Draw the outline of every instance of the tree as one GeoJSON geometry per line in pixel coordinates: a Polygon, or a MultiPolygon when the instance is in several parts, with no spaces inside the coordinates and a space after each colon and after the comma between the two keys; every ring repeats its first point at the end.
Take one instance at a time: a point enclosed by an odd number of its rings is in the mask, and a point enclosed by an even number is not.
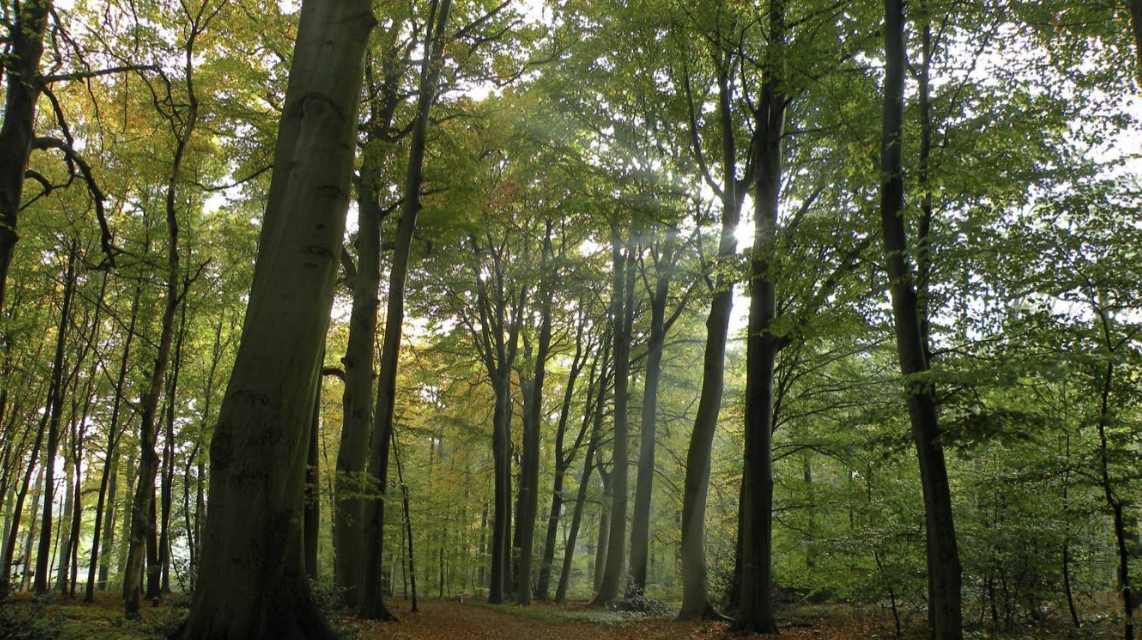
{"type": "Polygon", "coordinates": [[[271,184],[242,338],[211,446],[210,512],[203,535],[202,563],[190,616],[178,634],[179,638],[333,638],[333,634],[311,600],[303,564],[300,516],[312,405],[344,228],[365,50],[374,23],[369,2],[350,1],[331,3],[304,1],[274,159],[275,172],[271,184]]]}
{"type": "Polygon", "coordinates": [[[932,632],[937,640],[957,640],[962,636],[961,573],[947,472],[927,359],[928,348],[921,326],[919,307],[908,254],[907,230],[904,216],[903,127],[905,69],[906,64],[904,11],[903,0],[886,0],[884,35],[886,67],[881,145],[881,219],[899,362],[904,381],[912,433],[918,456],[924,497],[932,632]]]}

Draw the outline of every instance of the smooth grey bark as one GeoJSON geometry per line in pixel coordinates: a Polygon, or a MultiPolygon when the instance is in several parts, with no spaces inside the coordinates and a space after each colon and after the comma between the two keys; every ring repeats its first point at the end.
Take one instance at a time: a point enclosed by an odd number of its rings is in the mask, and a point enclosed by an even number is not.
{"type": "Polygon", "coordinates": [[[670,282],[675,259],[677,230],[672,227],[667,229],[661,255],[656,256],[657,271],[654,290],[650,292],[650,332],[647,342],[647,356],[645,368],[638,468],[631,526],[630,559],[630,579],[628,583],[627,598],[642,595],[646,588],[651,504],[655,466],[657,403],[667,325],[665,314],[670,282]]]}
{"type": "Polygon", "coordinates": [[[886,66],[881,147],[881,220],[899,363],[905,382],[909,415],[918,456],[925,511],[932,633],[936,640],[959,640],[962,635],[961,569],[955,532],[946,465],[942,448],[935,399],[929,382],[924,379],[929,372],[927,350],[908,253],[903,176],[902,147],[906,61],[903,0],[885,0],[885,18],[884,34],[886,66]]]}
{"type": "Polygon", "coordinates": [[[187,295],[190,283],[186,280],[181,294],[179,327],[173,348],[173,358],[166,392],[167,398],[164,424],[165,430],[162,465],[162,469],[160,536],[158,542],[158,565],[157,570],[161,575],[159,586],[159,593],[170,593],[171,546],[171,513],[173,505],[173,493],[175,462],[175,433],[174,426],[176,417],[178,382],[181,371],[183,346],[188,328],[187,319],[187,295]]]}
{"type": "Polygon", "coordinates": [[[611,524],[611,519],[613,500],[613,492],[612,473],[606,470],[601,459],[596,459],[596,466],[602,487],[601,500],[599,507],[599,522],[597,527],[596,554],[594,562],[593,580],[592,586],[597,595],[601,590],[602,584],[605,573],[608,554],[610,550],[609,542],[612,529],[611,524]]]}
{"type": "Polygon", "coordinates": [[[634,306],[636,244],[633,232],[628,235],[623,255],[618,226],[612,223],[611,236],[614,277],[613,307],[615,376],[614,381],[614,418],[612,492],[610,522],[605,569],[593,605],[609,605],[618,600],[623,589],[623,579],[626,566],[627,530],[627,509],[629,494],[629,421],[628,408],[630,360],[634,306]]]}
{"type": "Polygon", "coordinates": [[[313,603],[305,576],[301,535],[302,492],[314,387],[330,313],[347,209],[365,52],[375,20],[368,0],[304,0],[278,135],[272,179],[240,344],[211,445],[210,504],[203,534],[201,565],[189,619],[175,636],[181,640],[247,640],[335,638],[334,634],[313,603]]]}
{"type": "MultiPolygon", "coordinates": [[[[733,283],[720,270],[715,279],[713,297],[706,324],[707,336],[703,359],[702,383],[698,407],[686,459],[686,472],[683,490],[682,529],[682,560],[683,601],[678,616],[679,620],[712,619],[724,618],[710,605],[705,558],[705,532],[704,521],[709,481],[711,451],[722,399],[724,380],[725,347],[732,304],[733,283]]],[[[721,229],[717,259],[722,262],[728,261],[737,253],[735,233],[748,180],[737,179],[737,154],[732,117],[733,90],[730,55],[726,55],[721,61],[718,73],[718,110],[722,140],[723,183],[720,188],[722,207],[721,229]]],[[[699,143],[695,138],[695,154],[700,153],[699,143]]]]}
{"type": "Polygon", "coordinates": [[[409,159],[404,183],[401,215],[396,234],[394,255],[390,273],[385,328],[379,369],[372,444],[370,448],[369,471],[379,494],[364,506],[366,534],[364,576],[361,586],[359,614],[363,618],[385,620],[394,618],[384,605],[381,584],[383,561],[384,498],[387,487],[389,454],[395,412],[396,382],[404,316],[405,288],[416,218],[421,207],[420,192],[423,181],[423,168],[430,112],[436,100],[443,59],[443,50],[452,0],[433,0],[435,21],[425,35],[425,48],[427,52],[420,73],[418,105],[411,138],[409,159]]]}
{"type": "Polygon", "coordinates": [[[33,589],[37,595],[46,594],[49,588],[48,583],[54,489],[54,468],[63,406],[66,339],[77,276],[75,266],[78,250],[77,244],[73,239],[68,254],[60,320],[57,333],[55,353],[52,366],[52,394],[46,411],[49,416],[47,427],[47,446],[44,452],[43,507],[33,589]]]}
{"type": "Polygon", "coordinates": [[[49,0],[26,0],[18,5],[17,13],[9,31],[6,46],[8,53],[4,66],[7,73],[6,98],[3,123],[0,127],[0,312],[4,306],[8,272],[18,239],[17,224],[27,166],[32,147],[37,103],[42,87],[39,71],[43,50],[43,41],[52,4],[49,0]]]}

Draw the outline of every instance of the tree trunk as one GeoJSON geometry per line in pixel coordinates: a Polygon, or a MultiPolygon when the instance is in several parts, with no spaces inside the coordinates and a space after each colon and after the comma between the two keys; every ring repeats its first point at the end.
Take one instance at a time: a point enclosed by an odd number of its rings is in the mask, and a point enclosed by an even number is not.
{"type": "Polygon", "coordinates": [[[3,124],[0,128],[0,312],[4,307],[7,275],[18,239],[17,220],[22,198],[23,184],[33,141],[37,102],[42,88],[39,70],[48,15],[52,7],[50,0],[27,0],[18,6],[18,12],[8,34],[6,68],[7,74],[6,97],[3,124]]]}
{"type": "Polygon", "coordinates": [[[427,34],[425,43],[430,55],[425,56],[421,72],[417,112],[410,144],[410,152],[403,192],[404,198],[395,241],[396,245],[390,274],[385,329],[379,372],[372,445],[370,450],[369,469],[380,495],[365,506],[366,541],[364,571],[359,614],[363,618],[383,620],[394,618],[384,606],[380,580],[383,554],[384,500],[388,471],[388,457],[395,411],[396,382],[404,316],[404,295],[412,241],[418,212],[421,207],[420,192],[423,181],[423,166],[430,112],[435,101],[443,59],[445,32],[452,0],[440,0],[436,22],[427,34]]]}
{"type": "Polygon", "coordinates": [[[899,361],[905,383],[912,434],[917,450],[925,506],[927,549],[934,638],[938,640],[958,640],[962,637],[961,574],[946,466],[941,443],[935,399],[930,385],[925,379],[929,371],[917,297],[909,261],[904,202],[902,156],[905,69],[906,65],[903,0],[885,0],[885,46],[886,66],[881,165],[881,218],[899,361]]]}
{"type": "Polygon", "coordinates": [[[770,330],[776,315],[776,283],[769,271],[775,259],[782,170],[782,142],[787,101],[780,84],[785,32],[785,0],[771,0],[769,8],[769,31],[764,71],[765,79],[758,104],[756,141],[760,147],[755,158],[757,164],[754,200],[754,245],[751,253],[750,304],[747,343],[744,461],[739,519],[739,558],[741,565],[738,609],[732,628],[738,631],[769,634],[778,633],[772,607],[772,576],[773,472],[772,443],[775,365],[781,342],[770,330]]]}
{"type": "Polygon", "coordinates": [[[671,275],[671,266],[674,259],[675,243],[677,231],[670,227],[667,234],[651,299],[651,318],[644,383],[639,455],[635,499],[632,517],[630,551],[630,578],[627,597],[642,595],[645,591],[647,583],[647,564],[649,545],[650,516],[655,465],[657,401],[666,332],[665,313],[671,275]]]}
{"type": "Polygon", "coordinates": [[[179,329],[173,350],[173,359],[167,393],[164,448],[161,498],[162,502],[160,527],[161,533],[159,541],[159,561],[161,576],[159,591],[163,593],[171,593],[170,585],[171,555],[171,535],[170,530],[175,464],[175,436],[174,425],[176,417],[178,381],[181,370],[182,352],[187,330],[187,297],[189,281],[181,294],[181,305],[179,329]]]}
{"type": "Polygon", "coordinates": [[[614,427],[611,513],[606,566],[597,596],[592,603],[596,605],[610,605],[619,599],[622,588],[626,561],[627,533],[627,509],[629,493],[629,422],[628,409],[630,358],[634,309],[635,267],[635,243],[633,231],[627,238],[624,269],[618,227],[612,224],[612,255],[614,274],[613,330],[615,337],[614,357],[615,367],[614,390],[614,427]]]}
{"type": "MultiPolygon", "coordinates": [[[[682,561],[683,600],[677,620],[724,619],[709,602],[705,549],[705,531],[704,522],[709,482],[712,446],[723,394],[725,349],[733,296],[733,284],[720,270],[715,280],[713,299],[706,324],[707,336],[703,360],[701,392],[686,459],[686,472],[683,490],[682,527],[682,561]]],[[[746,188],[737,177],[736,149],[732,116],[733,93],[728,61],[724,61],[720,68],[718,79],[719,116],[722,141],[723,184],[721,188],[722,211],[721,232],[717,257],[720,262],[729,262],[736,253],[736,229],[746,188]]]]}
{"type": "Polygon", "coordinates": [[[607,361],[609,357],[609,342],[604,340],[603,353],[599,376],[598,395],[594,407],[593,426],[584,461],[567,541],[565,548],[562,569],[556,591],[555,602],[559,604],[565,604],[573,565],[574,553],[590,482],[590,476],[595,464],[594,458],[598,448],[601,435],[606,393],[607,361]]]}
{"type": "Polygon", "coordinates": [[[608,556],[610,549],[609,541],[612,530],[611,521],[613,499],[613,492],[612,473],[605,471],[600,461],[595,461],[598,470],[602,486],[602,500],[600,507],[599,523],[597,529],[596,553],[593,576],[593,590],[597,595],[601,590],[606,569],[608,556]]]}
{"type": "Polygon", "coordinates": [[[393,456],[397,465],[398,475],[398,480],[401,486],[403,509],[403,518],[405,526],[405,533],[404,537],[407,542],[408,565],[407,565],[409,580],[411,584],[411,612],[418,612],[415,566],[415,560],[411,522],[409,492],[403,476],[403,468],[397,443],[395,430],[392,435],[393,456]]]}
{"type": "MultiPolygon", "coordinates": [[[[316,583],[318,576],[318,549],[320,526],[320,503],[318,470],[321,408],[321,393],[323,377],[320,373],[316,378],[312,416],[309,431],[305,477],[303,520],[303,545],[305,557],[304,563],[307,577],[316,583]]],[[[319,368],[323,358],[319,358],[319,368]]]]}
{"type": "Polygon", "coordinates": [[[84,601],[93,602],[96,570],[102,552],[102,561],[99,571],[99,590],[106,590],[109,570],[109,558],[114,542],[114,528],[118,466],[118,446],[122,431],[119,426],[121,404],[123,399],[132,343],[134,338],[142,290],[140,285],[135,291],[118,374],[116,379],[104,466],[102,471],[89,569],[84,601]],[[107,533],[106,541],[101,551],[100,540],[104,528],[107,533]]]}
{"type": "Polygon", "coordinates": [[[369,491],[365,473],[369,449],[369,437],[372,426],[374,355],[379,298],[381,249],[380,240],[383,214],[378,204],[374,181],[379,170],[371,154],[365,153],[358,185],[359,228],[356,243],[358,257],[353,285],[353,297],[346,354],[342,359],[345,369],[345,381],[343,395],[343,424],[337,459],[336,496],[333,526],[335,557],[335,584],[345,606],[356,607],[360,596],[358,589],[362,579],[364,529],[362,496],[369,491]]]}
{"type": "Polygon", "coordinates": [[[63,374],[66,344],[66,334],[70,319],[71,306],[76,284],[75,262],[78,249],[73,239],[68,254],[60,322],[57,333],[56,348],[52,371],[52,385],[53,393],[47,410],[49,414],[47,447],[44,457],[44,485],[42,493],[44,502],[37,555],[34,583],[34,591],[38,596],[48,592],[49,562],[51,543],[55,459],[58,446],[64,391],[63,374]]]}
{"type": "Polygon", "coordinates": [[[525,403],[523,453],[523,462],[521,466],[519,523],[520,555],[517,599],[520,605],[531,605],[532,591],[531,581],[534,547],[534,537],[538,506],[539,473],[543,391],[546,375],[546,362],[548,358],[552,336],[552,288],[551,239],[552,225],[548,220],[543,245],[541,271],[543,275],[539,295],[541,322],[538,339],[534,373],[529,396],[525,403]]]}
{"type": "Polygon", "coordinates": [[[349,0],[334,3],[304,0],[276,148],[272,179],[241,341],[211,445],[210,510],[204,529],[201,565],[190,616],[176,637],[185,640],[296,638],[307,639],[336,637],[311,599],[303,563],[301,516],[308,434],[318,365],[328,325],[347,209],[364,55],[374,22],[369,1],[349,0]]]}
{"type": "MultiPolygon", "coordinates": [[[[556,434],[555,451],[555,463],[551,506],[549,512],[540,570],[534,597],[540,601],[547,601],[558,530],[563,504],[563,488],[565,476],[575,449],[577,449],[587,425],[585,419],[571,456],[565,454],[565,434],[576,382],[586,359],[583,356],[583,343],[586,314],[581,317],[577,330],[575,351],[568,373],[568,377],[565,387],[556,434]]],[[[590,389],[586,400],[588,405],[592,403],[590,389]]],[[[594,367],[588,377],[593,381],[594,375],[594,367]]]]}

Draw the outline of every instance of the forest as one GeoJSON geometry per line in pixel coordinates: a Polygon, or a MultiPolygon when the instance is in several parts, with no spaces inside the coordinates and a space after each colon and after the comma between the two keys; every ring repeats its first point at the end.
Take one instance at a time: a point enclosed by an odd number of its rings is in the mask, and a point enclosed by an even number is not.
{"type": "Polygon", "coordinates": [[[2,0],[0,17],[0,640],[105,638],[199,640],[728,638],[771,633],[791,638],[1136,639],[1142,629],[1142,0],[2,0]]]}

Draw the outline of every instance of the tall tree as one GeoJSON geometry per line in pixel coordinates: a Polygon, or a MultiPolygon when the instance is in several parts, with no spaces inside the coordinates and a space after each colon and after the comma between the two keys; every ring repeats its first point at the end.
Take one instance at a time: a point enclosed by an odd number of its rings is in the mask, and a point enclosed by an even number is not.
{"type": "Polygon", "coordinates": [[[389,281],[386,321],[380,361],[372,443],[370,450],[369,469],[379,494],[365,506],[366,548],[360,610],[361,617],[383,620],[393,618],[384,605],[381,584],[383,561],[384,498],[388,475],[388,459],[395,414],[396,383],[404,317],[405,287],[417,214],[421,207],[421,188],[430,114],[438,92],[451,0],[433,0],[425,42],[426,53],[420,72],[418,103],[410,144],[409,158],[403,188],[404,197],[401,208],[389,281]]]}
{"type": "Polygon", "coordinates": [[[903,159],[904,91],[906,65],[904,2],[900,0],[885,0],[884,47],[886,60],[881,143],[881,204],[880,213],[899,364],[903,376],[912,433],[917,452],[924,499],[932,632],[935,640],[959,640],[962,636],[961,570],[951,503],[951,496],[927,354],[928,346],[921,325],[920,309],[912,274],[906,228],[903,159]]]}
{"type": "Polygon", "coordinates": [[[304,569],[300,520],[315,378],[329,319],[338,260],[344,231],[365,52],[374,21],[368,0],[346,0],[335,3],[304,0],[275,152],[273,175],[241,341],[211,446],[210,511],[203,536],[203,555],[190,616],[177,636],[183,640],[298,638],[314,639],[336,637],[312,601],[304,569]]]}

